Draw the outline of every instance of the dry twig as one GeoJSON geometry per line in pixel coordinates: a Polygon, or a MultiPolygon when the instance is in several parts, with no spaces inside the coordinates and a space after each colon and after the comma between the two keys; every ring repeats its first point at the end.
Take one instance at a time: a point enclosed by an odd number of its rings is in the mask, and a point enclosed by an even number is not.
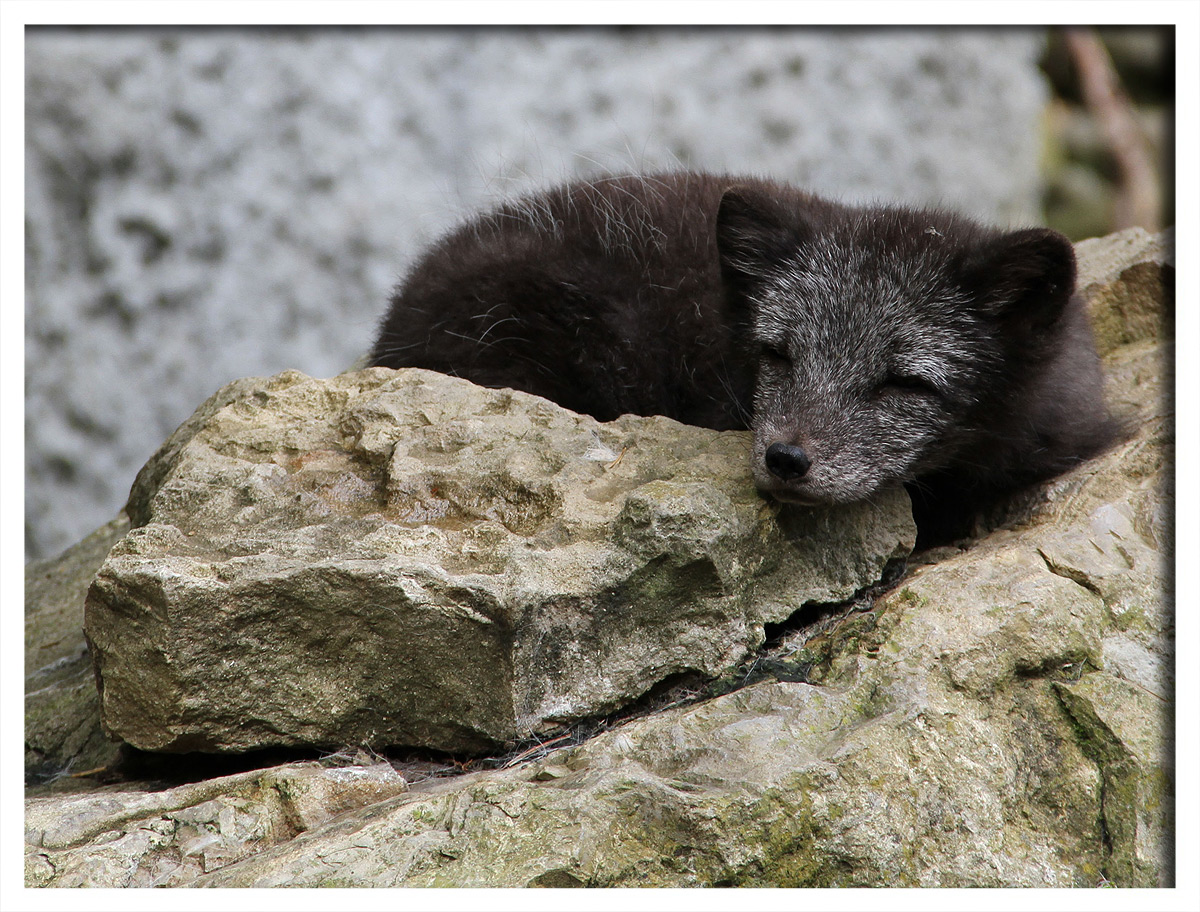
{"type": "Polygon", "coordinates": [[[1096,119],[1117,166],[1117,190],[1114,208],[1114,226],[1118,231],[1136,225],[1152,232],[1160,229],[1159,183],[1152,159],[1150,142],[1135,115],[1131,103],[1122,89],[1110,56],[1094,30],[1069,26],[1063,30],[1065,46],[1077,72],[1085,105],[1096,119]]]}

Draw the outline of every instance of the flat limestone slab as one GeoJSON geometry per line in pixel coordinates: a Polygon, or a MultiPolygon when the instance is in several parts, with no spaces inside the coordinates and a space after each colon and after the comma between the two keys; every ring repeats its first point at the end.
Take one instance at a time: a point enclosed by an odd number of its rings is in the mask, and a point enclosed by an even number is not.
{"type": "Polygon", "coordinates": [[[521,392],[487,389],[427,371],[370,369],[319,381],[295,372],[237,382],[217,393],[163,447],[138,478],[128,509],[136,527],[111,550],[89,591],[84,615],[107,731],[142,750],[242,751],[271,746],[416,745],[448,750],[478,750],[553,724],[613,710],[670,676],[689,671],[717,674],[763,643],[763,624],[781,621],[806,603],[839,600],[878,579],[887,561],[908,554],[915,537],[908,500],[901,490],[873,502],[827,511],[782,507],[757,495],[749,475],[746,434],[689,427],[667,419],[626,416],[607,425],[521,392]]]}

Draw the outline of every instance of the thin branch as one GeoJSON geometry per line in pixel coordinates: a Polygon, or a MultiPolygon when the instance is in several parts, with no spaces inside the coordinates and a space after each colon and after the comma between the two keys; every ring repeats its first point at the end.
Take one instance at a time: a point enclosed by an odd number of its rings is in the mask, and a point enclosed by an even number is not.
{"type": "Polygon", "coordinates": [[[1154,232],[1160,228],[1160,198],[1159,183],[1152,159],[1150,142],[1136,117],[1131,103],[1122,89],[1110,56],[1095,31],[1087,28],[1069,27],[1062,30],[1065,45],[1078,75],[1085,104],[1096,120],[1117,165],[1118,179],[1113,221],[1117,230],[1138,226],[1154,232]]]}

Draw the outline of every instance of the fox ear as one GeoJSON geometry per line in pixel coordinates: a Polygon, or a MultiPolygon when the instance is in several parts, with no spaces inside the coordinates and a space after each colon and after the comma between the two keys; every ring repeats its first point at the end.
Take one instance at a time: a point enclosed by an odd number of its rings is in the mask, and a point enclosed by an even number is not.
{"type": "Polygon", "coordinates": [[[746,291],[763,277],[777,270],[779,263],[794,254],[805,232],[795,221],[794,213],[781,212],[779,203],[751,187],[735,186],[725,191],[718,206],[716,222],[716,238],[722,275],[727,287],[740,291],[746,291]]]}
{"type": "Polygon", "coordinates": [[[1065,236],[1049,229],[1040,228],[1022,230],[1006,234],[981,246],[963,263],[962,276],[964,285],[985,311],[1012,325],[1033,333],[1047,330],[1058,320],[1074,291],[1076,270],[1073,246],[1065,236]]]}

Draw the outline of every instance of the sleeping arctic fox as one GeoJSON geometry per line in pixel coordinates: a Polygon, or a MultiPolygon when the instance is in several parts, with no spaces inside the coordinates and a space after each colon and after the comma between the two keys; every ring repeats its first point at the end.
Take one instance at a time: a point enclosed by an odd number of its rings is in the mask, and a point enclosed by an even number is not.
{"type": "Polygon", "coordinates": [[[762,179],[680,172],[613,177],[569,184],[501,206],[466,223],[430,248],[395,292],[372,353],[373,365],[426,367],[490,386],[522,389],[607,421],[623,413],[658,414],[716,429],[748,428],[753,432],[752,469],[759,490],[781,501],[822,506],[868,498],[886,486],[907,483],[925,540],[957,533],[977,507],[1011,489],[1055,475],[1103,450],[1114,438],[1114,424],[1104,405],[1099,364],[1083,305],[1074,294],[1075,266],[1071,242],[1048,228],[1003,232],[944,211],[834,204],[783,183],[762,179]]]}

